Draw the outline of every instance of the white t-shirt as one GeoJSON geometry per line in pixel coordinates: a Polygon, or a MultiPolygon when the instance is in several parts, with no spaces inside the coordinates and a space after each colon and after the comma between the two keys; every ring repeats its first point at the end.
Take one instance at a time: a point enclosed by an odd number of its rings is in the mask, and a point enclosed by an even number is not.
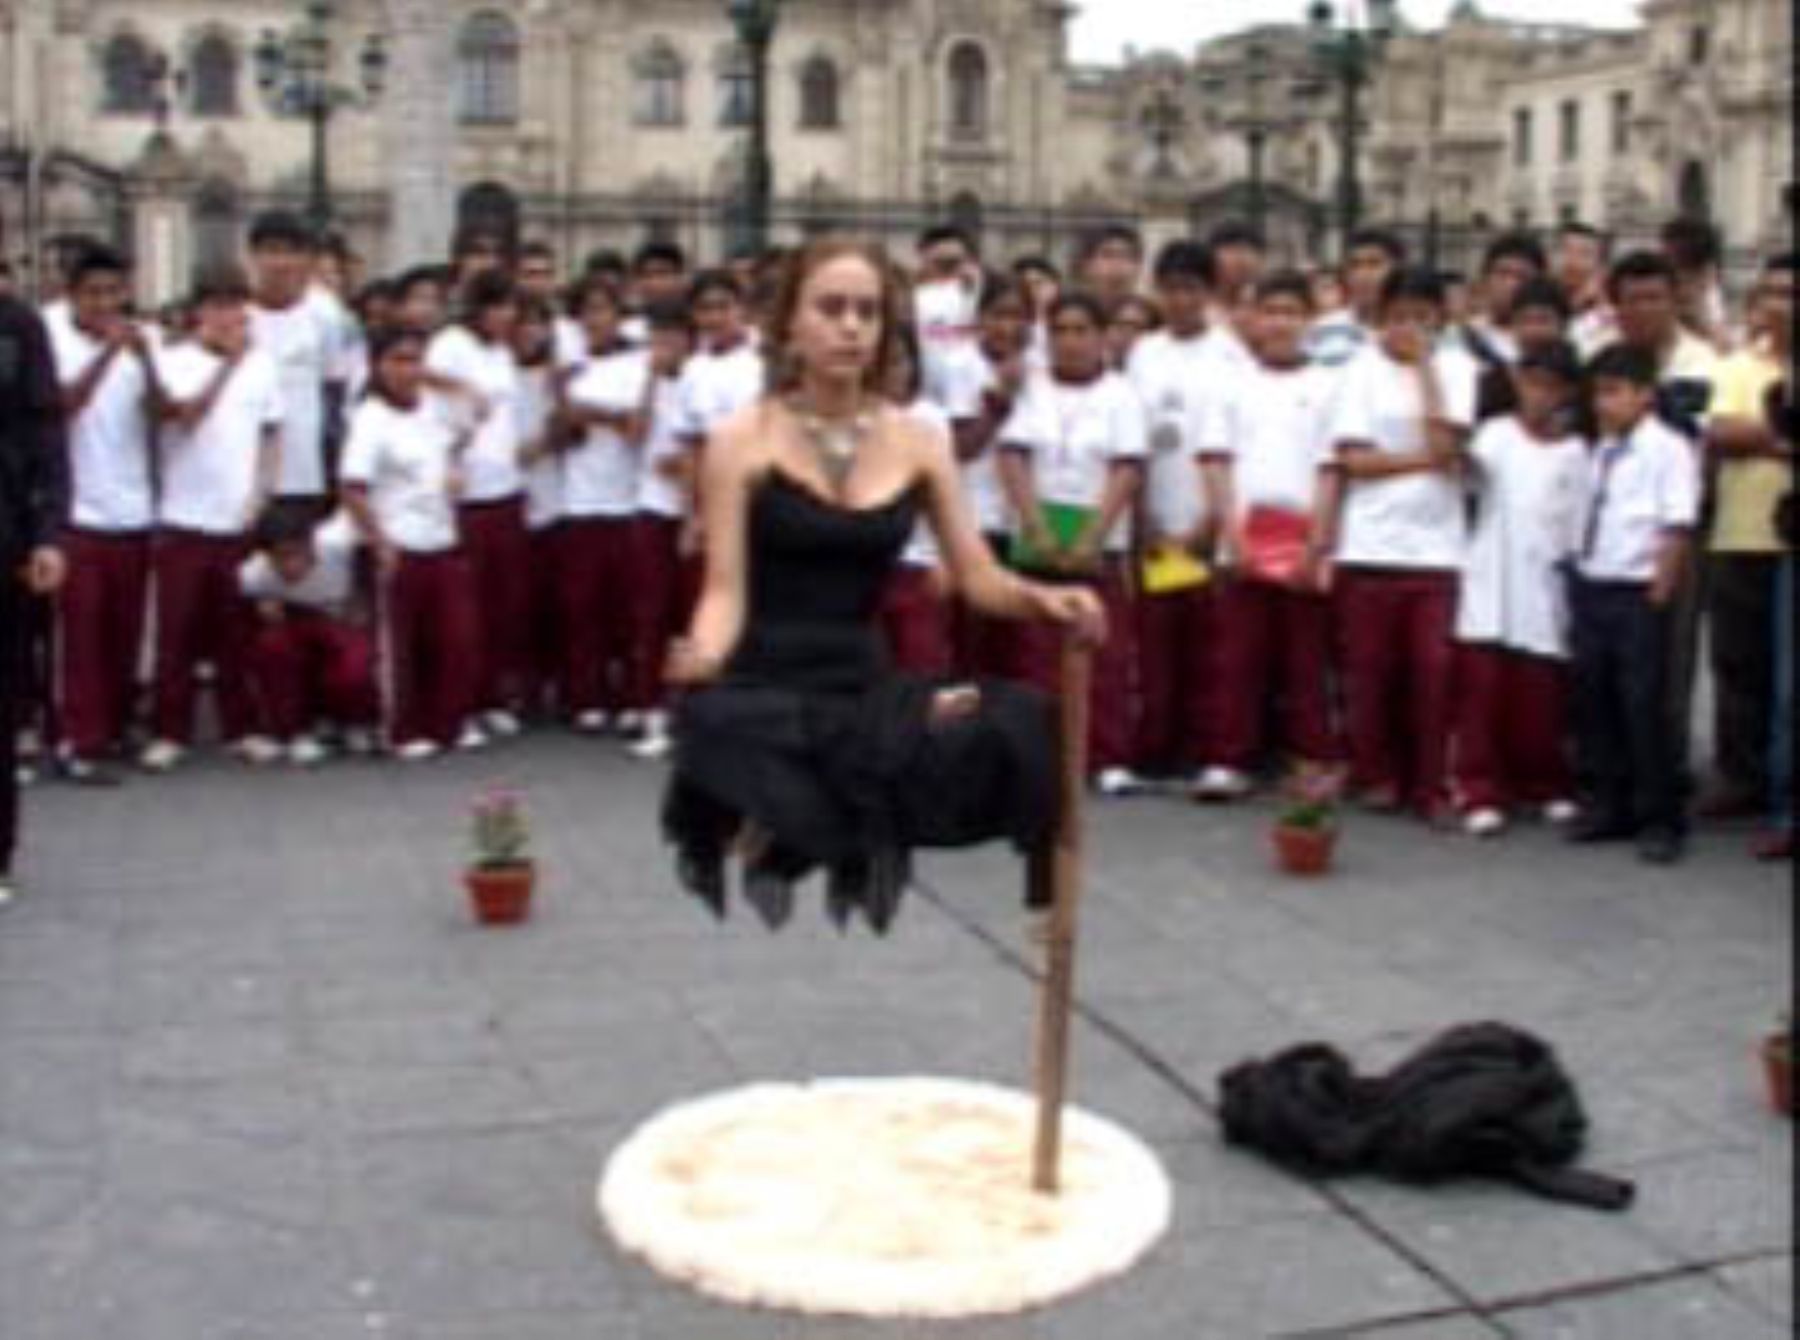
{"type": "MultiPolygon", "coordinates": [[[[252,347],[244,355],[206,417],[189,429],[166,424],[161,439],[162,481],[158,515],[160,524],[217,535],[241,535],[253,520],[250,512],[258,490],[258,468],[264,431],[281,428],[284,407],[275,364],[263,350],[252,347]]],[[[168,394],[179,402],[198,397],[212,382],[224,362],[195,340],[167,348],[157,359],[158,375],[168,394]]]]}
{"type": "Polygon", "coordinates": [[[681,375],[676,432],[690,440],[703,439],[725,420],[763,395],[766,381],[763,357],[748,337],[723,354],[701,348],[686,361],[681,375]]]}
{"type": "Polygon", "coordinates": [[[275,601],[340,618],[346,615],[354,589],[356,538],[347,516],[339,512],[318,526],[313,533],[314,565],[298,583],[284,583],[266,553],[255,553],[239,567],[239,587],[244,596],[255,601],[275,601]]]}
{"type": "Polygon", "coordinates": [[[253,345],[267,354],[277,368],[284,409],[281,462],[276,492],[286,496],[316,497],[324,494],[326,483],[324,452],[325,383],[339,378],[344,370],[341,331],[324,300],[305,297],[280,310],[253,304],[249,307],[253,345]]]}
{"type": "Polygon", "coordinates": [[[340,466],[343,482],[368,487],[371,507],[383,534],[400,550],[416,553],[441,553],[455,548],[459,540],[455,504],[450,487],[455,430],[429,396],[411,410],[402,410],[373,395],[361,402],[352,416],[340,466]]]}
{"type": "MultiPolygon", "coordinates": [[[[463,501],[474,503],[501,501],[520,495],[524,481],[518,457],[520,442],[516,413],[518,364],[509,346],[480,340],[463,325],[451,325],[434,335],[427,350],[426,367],[431,373],[457,382],[486,398],[487,414],[480,419],[463,461],[463,501]]],[[[464,397],[434,392],[432,398],[440,402],[440,413],[460,424],[476,424],[475,412],[464,397]]]]}
{"type": "MultiPolygon", "coordinates": [[[[76,527],[112,533],[148,530],[154,518],[146,376],[139,357],[126,349],[115,354],[83,411],[70,421],[68,430],[71,477],[71,520],[76,527]]],[[[71,320],[48,325],[58,378],[65,390],[80,381],[104,352],[104,345],[80,331],[71,320]]]]}
{"type": "MultiPolygon", "coordinates": [[[[580,442],[570,448],[564,458],[564,512],[572,518],[630,517],[638,507],[640,452],[613,426],[596,426],[588,428],[580,442]]],[[[568,385],[567,397],[578,410],[597,410],[615,413],[636,413],[643,408],[650,372],[649,356],[641,350],[625,349],[592,358],[568,385]]]]}
{"type": "Polygon", "coordinates": [[[686,493],[681,483],[665,472],[687,454],[687,445],[676,430],[680,393],[680,377],[660,377],[652,394],[650,415],[639,478],[637,506],[641,513],[664,518],[682,518],[687,510],[686,493]]]}
{"type": "Polygon", "coordinates": [[[956,279],[923,284],[914,291],[914,317],[921,350],[921,377],[929,385],[939,376],[939,365],[946,360],[959,357],[976,344],[978,295],[969,285],[956,279]]]}
{"type": "MultiPolygon", "coordinates": [[[[934,374],[923,377],[925,395],[953,422],[980,418],[986,393],[998,384],[995,368],[977,344],[962,345],[938,361],[934,374]]],[[[1010,509],[998,472],[998,444],[996,439],[975,458],[961,463],[961,479],[976,525],[986,535],[1006,533],[1011,527],[1010,509]]]]}
{"type": "Polygon", "coordinates": [[[1541,656],[1567,658],[1569,648],[1564,565],[1580,545],[1581,504],[1587,468],[1587,444],[1573,434],[1550,444],[1533,438],[1513,415],[1485,421],[1468,449],[1478,470],[1479,508],[1462,567],[1456,634],[1460,641],[1498,645],[1541,656]]]}
{"type": "Polygon", "coordinates": [[[1226,394],[1236,379],[1235,361],[1225,347],[1228,337],[1215,329],[1185,339],[1165,330],[1149,333],[1136,343],[1126,373],[1143,406],[1148,428],[1149,457],[1145,485],[1145,509],[1153,534],[1161,538],[1186,535],[1204,520],[1205,504],[1197,458],[1203,444],[1198,433],[1207,407],[1226,394]]]}
{"type": "Polygon", "coordinates": [[[1653,416],[1647,416],[1623,439],[1601,439],[1588,456],[1581,501],[1581,534],[1576,567],[1583,577],[1601,581],[1647,582],[1655,576],[1656,559],[1665,531],[1694,528],[1698,519],[1701,477],[1697,451],[1687,439],[1653,416]]]}
{"type": "MultiPolygon", "coordinates": [[[[1342,564],[1454,571],[1460,567],[1466,534],[1465,494],[1457,477],[1440,471],[1420,471],[1378,479],[1346,480],[1336,561],[1342,564]]],[[[1339,451],[1349,442],[1390,454],[1418,453],[1426,449],[1423,393],[1418,370],[1396,363],[1374,342],[1357,355],[1343,371],[1332,426],[1332,441],[1339,451]]],[[[1478,372],[1473,360],[1459,351],[1445,349],[1431,356],[1441,388],[1444,420],[1466,428],[1474,423],[1478,372]]]]}
{"type": "Polygon", "coordinates": [[[557,369],[576,368],[585,363],[588,357],[588,344],[584,330],[580,323],[568,316],[557,316],[554,321],[552,358],[557,369]]]}
{"type": "Polygon", "coordinates": [[[1229,380],[1222,395],[1205,401],[1198,436],[1201,454],[1222,458],[1229,463],[1239,521],[1255,506],[1311,515],[1317,502],[1320,470],[1333,460],[1331,431],[1337,381],[1336,374],[1311,362],[1281,369],[1259,363],[1229,380]]]}
{"type": "MultiPolygon", "coordinates": [[[[1030,454],[1036,496],[1041,502],[1097,508],[1103,500],[1111,470],[1116,463],[1142,462],[1148,454],[1148,433],[1142,404],[1123,376],[1110,370],[1091,383],[1076,385],[1060,383],[1048,375],[1032,377],[999,438],[1004,448],[1022,450],[1030,454]]],[[[1104,543],[1108,553],[1124,552],[1131,544],[1129,517],[1115,527],[1104,543]]]]}
{"type": "MultiPolygon", "coordinates": [[[[544,530],[555,524],[563,514],[563,462],[559,453],[538,454],[524,470],[526,525],[531,530],[544,530]]],[[[550,372],[546,367],[520,368],[515,410],[522,448],[536,443],[546,430],[554,403],[550,385],[550,372]]]]}
{"type": "MultiPolygon", "coordinates": [[[[903,565],[928,568],[938,566],[942,560],[941,550],[929,517],[921,514],[899,560],[903,565]]],[[[946,450],[953,450],[951,419],[941,406],[922,396],[904,410],[906,416],[923,425],[943,442],[946,450]]]]}
{"type": "Polygon", "coordinates": [[[1352,310],[1346,307],[1320,317],[1310,328],[1305,340],[1305,349],[1310,361],[1330,369],[1342,368],[1375,339],[1375,333],[1359,321],[1352,310]]]}

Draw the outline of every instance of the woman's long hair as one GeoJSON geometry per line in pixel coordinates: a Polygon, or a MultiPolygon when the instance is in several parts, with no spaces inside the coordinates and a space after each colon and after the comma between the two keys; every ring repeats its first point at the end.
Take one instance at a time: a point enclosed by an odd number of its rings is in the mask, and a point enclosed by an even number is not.
{"type": "Polygon", "coordinates": [[[863,389],[877,396],[885,396],[899,345],[900,331],[907,319],[905,285],[899,271],[878,245],[840,236],[819,238],[789,257],[780,273],[763,325],[764,349],[769,369],[769,390],[776,395],[790,391],[800,384],[804,368],[792,341],[792,329],[805,285],[816,271],[837,260],[853,256],[867,263],[877,274],[881,290],[881,329],[873,359],[863,378],[863,389]]]}

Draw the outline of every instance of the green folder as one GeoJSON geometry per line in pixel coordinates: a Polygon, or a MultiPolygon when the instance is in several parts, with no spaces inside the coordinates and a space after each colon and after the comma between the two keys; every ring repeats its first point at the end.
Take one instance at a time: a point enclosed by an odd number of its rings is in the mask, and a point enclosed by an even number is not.
{"type": "Polygon", "coordinates": [[[1023,571],[1055,571],[1058,557],[1071,551],[1090,526],[1098,510],[1092,507],[1067,504],[1041,503],[1038,509],[1054,541],[1055,550],[1047,555],[1036,549],[1027,535],[1020,533],[1012,538],[1009,556],[1012,565],[1023,571]]]}

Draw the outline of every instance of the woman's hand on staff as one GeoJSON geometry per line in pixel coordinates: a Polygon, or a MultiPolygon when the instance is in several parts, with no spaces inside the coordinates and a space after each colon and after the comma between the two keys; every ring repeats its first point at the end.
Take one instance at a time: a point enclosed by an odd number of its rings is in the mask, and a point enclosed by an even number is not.
{"type": "Polygon", "coordinates": [[[1061,625],[1085,646],[1098,647],[1105,642],[1107,635],[1107,618],[1104,606],[1096,594],[1086,587],[1032,584],[1028,587],[1039,618],[1061,625]]]}

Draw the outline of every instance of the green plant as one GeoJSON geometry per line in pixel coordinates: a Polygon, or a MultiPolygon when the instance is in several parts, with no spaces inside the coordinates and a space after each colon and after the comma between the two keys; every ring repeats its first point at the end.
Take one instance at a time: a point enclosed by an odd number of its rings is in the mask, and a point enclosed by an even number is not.
{"type": "Polygon", "coordinates": [[[1330,830],[1336,827],[1338,801],[1341,789],[1341,780],[1336,770],[1308,763],[1300,767],[1289,780],[1284,790],[1283,802],[1276,821],[1279,827],[1314,831],[1330,830]]]}
{"type": "Polygon", "coordinates": [[[531,863],[528,854],[530,832],[524,811],[522,797],[518,791],[504,788],[492,788],[479,795],[471,807],[471,832],[475,867],[483,869],[515,868],[531,863]]]}

